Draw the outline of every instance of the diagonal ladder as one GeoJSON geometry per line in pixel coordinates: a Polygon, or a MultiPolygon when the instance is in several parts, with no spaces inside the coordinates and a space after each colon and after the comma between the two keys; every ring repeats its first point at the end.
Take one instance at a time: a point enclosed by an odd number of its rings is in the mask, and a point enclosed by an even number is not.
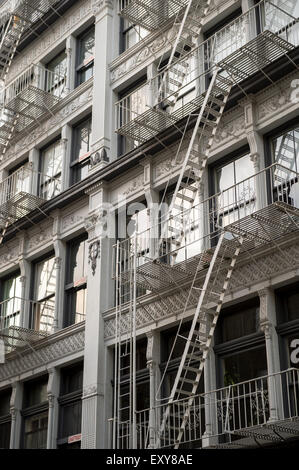
{"type": "MultiPolygon", "coordinates": [[[[189,67],[189,62],[183,60],[184,55],[191,49],[197,46],[196,40],[199,36],[202,29],[203,22],[209,11],[212,0],[189,0],[182,18],[180,12],[174,21],[173,30],[177,32],[175,39],[159,88],[156,101],[158,102],[165,96],[171,95],[171,99],[165,100],[165,103],[173,107],[179,96],[179,91],[188,75],[189,67]],[[173,66],[171,66],[178,56],[181,60],[173,66]]],[[[158,70],[161,70],[164,59],[164,55],[162,55],[159,62],[158,70]]]]}
{"type": "Polygon", "coordinates": [[[25,19],[19,17],[13,14],[11,14],[7,23],[2,25],[3,33],[1,38],[0,47],[0,81],[5,81],[18,46],[23,33],[25,30],[28,23],[25,19]]]}
{"type": "MultiPolygon", "coordinates": [[[[194,316],[188,337],[180,336],[180,338],[185,340],[185,345],[184,350],[170,396],[162,418],[159,435],[155,447],[159,449],[161,437],[169,428],[169,422],[173,423],[177,423],[174,427],[176,437],[173,443],[175,450],[179,447],[186,426],[204,367],[211,347],[214,334],[220,313],[233,271],[244,241],[243,237],[235,237],[231,240],[226,239],[226,233],[223,231],[220,235],[203,284],[194,316]],[[176,416],[171,416],[171,404],[183,398],[188,400],[183,413],[176,416]],[[192,363],[199,360],[199,366],[195,367],[192,363]],[[217,306],[215,310],[210,306],[216,303],[217,306]],[[219,284],[223,287],[219,290],[219,284]]],[[[193,285],[192,289],[200,289],[193,285]]]]}
{"type": "MultiPolygon", "coordinates": [[[[172,248],[172,262],[174,263],[178,253],[178,250],[184,238],[184,230],[186,218],[188,218],[188,211],[193,207],[213,143],[214,138],[216,134],[233,84],[229,79],[221,76],[219,69],[215,69],[212,75],[210,84],[205,94],[204,101],[196,121],[184,160],[181,165],[180,173],[177,182],[166,216],[166,220],[170,220],[170,224],[165,224],[162,232],[165,239],[165,230],[170,231],[175,235],[171,238],[172,248]],[[175,210],[185,213],[181,223],[178,224],[174,222],[173,215],[175,210]]],[[[178,163],[175,158],[174,167],[178,163]]],[[[178,217],[175,218],[176,222],[178,221],[178,217]]]]}

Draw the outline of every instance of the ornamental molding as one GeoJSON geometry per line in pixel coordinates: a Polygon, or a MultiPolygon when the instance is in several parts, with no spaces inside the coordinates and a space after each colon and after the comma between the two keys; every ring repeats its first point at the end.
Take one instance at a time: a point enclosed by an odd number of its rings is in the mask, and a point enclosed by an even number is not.
{"type": "Polygon", "coordinates": [[[91,268],[93,276],[95,275],[97,266],[97,260],[100,258],[101,254],[101,242],[98,240],[89,245],[89,258],[88,262],[91,266],[91,268]]]}
{"type": "Polygon", "coordinates": [[[0,252],[0,268],[4,268],[4,267],[13,263],[15,264],[17,262],[19,255],[19,244],[11,246],[8,245],[10,244],[6,244],[5,247],[2,248],[0,252]]]}
{"type": "Polygon", "coordinates": [[[0,381],[8,380],[26,373],[27,372],[40,367],[45,367],[48,369],[50,364],[58,360],[75,354],[84,350],[84,342],[85,333],[84,326],[80,325],[80,329],[78,332],[78,325],[74,325],[77,331],[73,331],[74,327],[71,327],[68,331],[64,330],[61,331],[44,340],[42,345],[35,346],[35,351],[27,350],[18,354],[12,353],[13,357],[7,356],[5,364],[0,366],[0,381]]]}

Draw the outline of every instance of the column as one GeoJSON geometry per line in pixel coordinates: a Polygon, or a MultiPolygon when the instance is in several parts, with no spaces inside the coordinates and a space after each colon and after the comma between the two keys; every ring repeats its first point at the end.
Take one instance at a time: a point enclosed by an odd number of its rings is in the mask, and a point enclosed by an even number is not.
{"type": "Polygon", "coordinates": [[[20,447],[22,420],[21,414],[23,394],[23,383],[17,382],[12,384],[12,392],[10,404],[11,422],[10,449],[19,449],[20,447]]]}
{"type": "Polygon", "coordinates": [[[60,214],[59,209],[52,214],[54,218],[53,227],[53,242],[55,253],[56,284],[55,303],[53,323],[53,333],[63,328],[64,324],[63,312],[64,310],[64,284],[66,253],[66,247],[64,242],[60,238],[60,214]]]}
{"type": "Polygon", "coordinates": [[[117,139],[114,133],[114,107],[113,94],[110,85],[109,69],[108,65],[118,53],[118,31],[113,27],[114,23],[119,24],[116,20],[116,9],[112,0],[105,0],[100,2],[96,2],[95,9],[95,60],[94,83],[93,106],[92,135],[92,155],[91,159],[92,167],[90,171],[97,170],[106,165],[107,161],[111,160],[112,155],[116,155],[117,145],[117,139]],[[93,156],[93,155],[95,155],[95,162],[93,156]]]}
{"type": "MultiPolygon", "coordinates": [[[[205,431],[203,435],[202,444],[203,447],[208,447],[217,443],[217,439],[215,436],[217,433],[217,398],[216,393],[211,393],[216,390],[216,362],[214,350],[213,348],[214,344],[214,339],[213,341],[206,362],[204,369],[204,388],[205,396],[204,400],[205,410],[205,431]]],[[[213,321],[212,316],[209,317],[210,323],[213,321]]],[[[207,331],[210,327],[210,325],[207,325],[207,331]]]]}
{"type": "Polygon", "coordinates": [[[67,67],[66,89],[66,94],[72,91],[75,87],[75,80],[76,58],[76,46],[77,42],[75,37],[71,35],[67,38],[66,43],[67,67]]]}
{"type": "Polygon", "coordinates": [[[113,225],[108,208],[108,192],[106,184],[102,182],[89,190],[90,200],[90,212],[86,220],[86,229],[89,235],[88,244],[89,260],[87,278],[87,309],[85,333],[87,340],[85,345],[82,414],[82,449],[89,449],[104,448],[107,440],[108,430],[108,415],[110,410],[112,390],[110,377],[113,372],[112,362],[104,342],[104,324],[102,313],[114,306],[114,283],[112,279],[113,239],[109,230],[113,225]]]}
{"type": "Polygon", "coordinates": [[[267,205],[267,177],[271,175],[268,170],[267,174],[264,172],[260,173],[265,167],[264,144],[263,137],[256,129],[256,124],[257,120],[256,115],[256,103],[254,97],[250,96],[240,101],[240,104],[244,107],[245,126],[245,130],[250,150],[250,158],[253,164],[254,172],[257,176],[251,179],[252,183],[250,185],[249,190],[255,192],[256,200],[255,210],[259,210],[267,205]]]}
{"type": "Polygon", "coordinates": [[[268,370],[269,379],[268,380],[268,388],[270,415],[269,421],[275,421],[283,417],[282,396],[282,384],[280,375],[272,375],[278,373],[281,369],[280,364],[278,336],[276,330],[277,321],[276,320],[275,295],[271,288],[266,288],[259,291],[260,303],[260,329],[264,332],[265,336],[266,350],[268,370]]]}
{"type": "Polygon", "coordinates": [[[140,163],[144,168],[144,188],[145,196],[149,213],[150,225],[150,229],[148,233],[149,239],[149,257],[153,259],[158,256],[159,246],[159,192],[153,189],[153,176],[152,159],[146,158],[140,163]]]}
{"type": "Polygon", "coordinates": [[[257,36],[257,25],[256,20],[257,22],[256,12],[261,10],[259,9],[261,8],[255,8],[255,9],[248,12],[252,7],[254,7],[255,3],[254,0],[242,0],[241,3],[242,8],[242,12],[243,14],[247,12],[249,13],[247,14],[245,18],[245,22],[246,38],[246,43],[257,36]]]}
{"type": "Polygon", "coordinates": [[[32,170],[31,188],[31,192],[34,196],[39,194],[38,185],[38,180],[39,180],[38,176],[39,168],[40,154],[40,150],[36,148],[29,150],[29,166],[32,170]]]}
{"type": "Polygon", "coordinates": [[[62,129],[61,134],[62,147],[63,151],[62,164],[62,174],[61,191],[64,191],[69,188],[70,184],[70,166],[71,160],[72,138],[72,127],[68,125],[64,125],[62,129]]]}
{"type": "Polygon", "coordinates": [[[160,420],[159,422],[157,403],[157,394],[158,386],[160,382],[160,372],[159,368],[160,358],[160,332],[151,330],[146,334],[147,338],[147,349],[146,353],[147,363],[147,368],[149,369],[150,385],[149,389],[150,395],[149,427],[149,435],[148,448],[153,449],[155,448],[155,444],[157,437],[157,426],[159,426],[160,420]]]}
{"type": "Polygon", "coordinates": [[[47,449],[56,449],[57,447],[58,420],[59,416],[59,406],[58,402],[60,382],[60,374],[58,369],[49,369],[49,376],[47,388],[48,400],[49,404],[48,419],[47,445],[47,449]]]}
{"type": "Polygon", "coordinates": [[[30,328],[30,300],[30,282],[31,268],[31,264],[26,258],[26,236],[24,232],[18,235],[20,244],[19,255],[20,279],[22,287],[21,293],[20,308],[20,313],[19,326],[26,328],[30,328]]]}

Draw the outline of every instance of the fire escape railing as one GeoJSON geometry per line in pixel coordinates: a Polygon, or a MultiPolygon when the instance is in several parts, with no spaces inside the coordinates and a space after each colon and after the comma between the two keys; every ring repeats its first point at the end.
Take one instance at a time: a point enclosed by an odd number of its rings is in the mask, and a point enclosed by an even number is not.
{"type": "Polygon", "coordinates": [[[276,203],[284,203],[296,207],[299,200],[299,177],[298,173],[282,165],[275,163],[240,182],[210,197],[196,203],[192,208],[173,216],[166,220],[162,218],[157,223],[146,230],[138,232],[135,236],[119,242],[115,249],[119,249],[119,265],[122,269],[119,275],[131,270],[129,261],[133,251],[133,244],[137,243],[136,260],[137,268],[155,259],[171,264],[171,259],[175,257],[175,263],[181,265],[212,246],[220,231],[244,218],[253,214],[259,210],[276,203]],[[176,237],[181,237],[179,249],[174,248],[171,242],[176,237]]]}
{"type": "MultiPolygon", "coordinates": [[[[227,435],[229,441],[232,434],[246,435],[246,429],[250,434],[250,429],[268,425],[274,429],[277,422],[283,428],[283,423],[299,419],[299,369],[292,368],[284,371],[259,377],[239,383],[235,383],[213,391],[196,395],[193,402],[185,429],[181,444],[193,444],[197,447],[202,447],[204,435],[207,429],[209,437],[217,437],[221,435],[227,435]]],[[[149,447],[151,439],[155,442],[159,439],[161,448],[172,447],[176,437],[177,424],[188,407],[188,398],[175,401],[171,404],[170,419],[161,436],[159,435],[160,423],[168,405],[160,404],[151,409],[147,409],[136,412],[136,420],[138,448],[145,449],[149,447]]],[[[130,424],[123,422],[123,430],[119,439],[119,449],[129,449],[129,443],[126,438],[128,433],[126,427],[130,424]]],[[[274,442],[277,436],[273,433],[274,442]]],[[[267,439],[271,443],[271,437],[267,439]]]]}

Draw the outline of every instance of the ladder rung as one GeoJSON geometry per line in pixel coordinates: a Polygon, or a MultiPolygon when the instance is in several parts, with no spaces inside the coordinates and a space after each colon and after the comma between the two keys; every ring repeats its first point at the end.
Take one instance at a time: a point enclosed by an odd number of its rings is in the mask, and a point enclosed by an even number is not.
{"type": "Polygon", "coordinates": [[[199,370],[200,369],[195,369],[194,367],[186,366],[183,367],[184,370],[192,372],[198,374],[199,370]]]}
{"type": "Polygon", "coordinates": [[[194,380],[188,379],[184,377],[180,377],[179,381],[181,382],[185,382],[193,385],[198,385],[199,381],[198,380],[194,380]]]}
{"type": "Polygon", "coordinates": [[[184,188],[193,192],[197,192],[198,190],[198,188],[187,183],[181,182],[181,187],[184,188]]]}
{"type": "Polygon", "coordinates": [[[192,203],[194,202],[194,198],[192,198],[183,194],[179,193],[177,193],[177,197],[188,202],[192,203]]]}

